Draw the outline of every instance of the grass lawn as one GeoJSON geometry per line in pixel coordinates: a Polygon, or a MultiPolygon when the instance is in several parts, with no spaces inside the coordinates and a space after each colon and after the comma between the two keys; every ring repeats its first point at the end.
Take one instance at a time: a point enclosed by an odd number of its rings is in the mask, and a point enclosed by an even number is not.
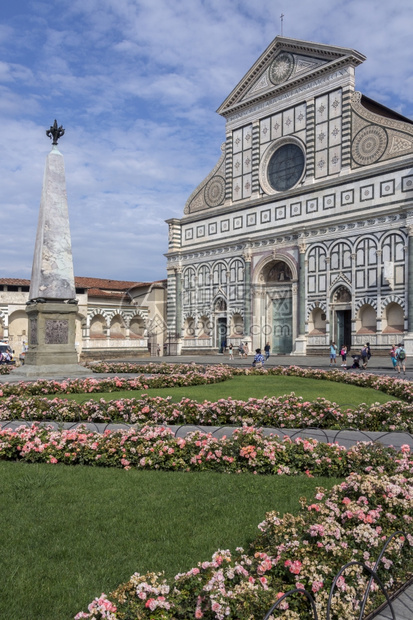
{"type": "Polygon", "coordinates": [[[266,396],[281,396],[292,392],[308,401],[314,401],[319,397],[323,397],[343,407],[356,407],[361,403],[372,404],[377,402],[384,403],[395,398],[377,390],[322,380],[289,376],[256,376],[238,376],[224,382],[215,384],[183,387],[150,389],[143,391],[126,391],[113,393],[58,395],[63,398],[71,398],[81,402],[86,400],[103,398],[107,400],[126,398],[139,398],[142,393],[152,396],[172,397],[173,402],[178,402],[185,397],[201,402],[207,400],[214,402],[222,398],[231,397],[238,400],[248,400],[248,398],[262,398],[266,396]]]}
{"type": "Polygon", "coordinates": [[[0,490],[0,555],[2,570],[2,583],[0,601],[0,617],[9,620],[69,620],[104,590],[107,594],[135,572],[158,571],[164,570],[168,576],[188,570],[220,548],[246,547],[258,532],[257,527],[267,511],[297,512],[301,495],[312,497],[316,486],[330,487],[337,483],[337,479],[294,477],[185,473],[106,469],[0,462],[1,485],[0,490]]]}

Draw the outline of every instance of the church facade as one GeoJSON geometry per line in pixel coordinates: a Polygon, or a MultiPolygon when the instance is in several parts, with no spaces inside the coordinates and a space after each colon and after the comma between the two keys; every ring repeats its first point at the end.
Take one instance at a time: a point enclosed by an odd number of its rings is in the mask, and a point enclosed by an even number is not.
{"type": "Polygon", "coordinates": [[[188,198],[183,217],[170,219],[167,261],[168,290],[167,317],[169,338],[175,339],[177,352],[215,351],[226,344],[248,343],[250,350],[269,343],[273,354],[327,353],[331,340],[357,351],[367,340],[376,352],[387,352],[391,344],[404,341],[407,351],[413,353],[413,288],[408,281],[413,269],[413,122],[355,90],[355,70],[366,58],[356,50],[276,37],[217,110],[226,120],[226,134],[221,156],[213,170],[188,198]]]}

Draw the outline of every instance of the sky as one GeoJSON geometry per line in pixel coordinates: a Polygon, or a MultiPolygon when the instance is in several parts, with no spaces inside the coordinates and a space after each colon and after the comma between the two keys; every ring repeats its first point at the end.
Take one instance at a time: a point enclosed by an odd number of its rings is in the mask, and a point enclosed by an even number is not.
{"type": "Polygon", "coordinates": [[[275,37],[281,33],[280,15],[284,13],[283,34],[287,37],[356,49],[368,58],[356,71],[356,90],[413,119],[412,31],[413,0],[310,0],[115,0],[16,0],[1,3],[0,12],[0,278],[30,278],[45,161],[52,145],[45,132],[55,120],[66,129],[58,148],[64,156],[75,276],[137,281],[151,281],[166,278],[167,218],[182,217],[186,199],[217,163],[225,137],[225,121],[215,111],[275,37]]]}

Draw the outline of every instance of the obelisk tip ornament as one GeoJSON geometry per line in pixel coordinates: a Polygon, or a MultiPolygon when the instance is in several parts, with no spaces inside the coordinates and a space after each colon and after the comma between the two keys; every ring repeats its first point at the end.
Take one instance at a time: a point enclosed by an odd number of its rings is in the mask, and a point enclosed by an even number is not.
{"type": "Polygon", "coordinates": [[[47,130],[46,131],[46,135],[51,139],[53,138],[52,144],[53,146],[58,144],[58,140],[65,134],[65,129],[61,126],[59,127],[56,118],[53,125],[47,130]]]}

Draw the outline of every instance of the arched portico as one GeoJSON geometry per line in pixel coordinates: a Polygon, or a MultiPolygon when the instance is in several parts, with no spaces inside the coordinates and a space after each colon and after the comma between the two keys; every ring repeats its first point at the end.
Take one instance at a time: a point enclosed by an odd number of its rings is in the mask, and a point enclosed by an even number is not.
{"type": "Polygon", "coordinates": [[[273,354],[290,354],[294,349],[294,343],[297,336],[297,274],[295,262],[285,255],[274,253],[271,257],[263,260],[258,266],[255,273],[257,274],[254,284],[254,300],[253,321],[251,327],[253,347],[264,347],[265,343],[269,342],[273,354]]]}
{"type": "Polygon", "coordinates": [[[330,319],[332,340],[335,341],[338,346],[345,345],[350,349],[352,344],[352,294],[348,287],[342,284],[335,288],[331,295],[330,311],[331,313],[330,319]]]}

